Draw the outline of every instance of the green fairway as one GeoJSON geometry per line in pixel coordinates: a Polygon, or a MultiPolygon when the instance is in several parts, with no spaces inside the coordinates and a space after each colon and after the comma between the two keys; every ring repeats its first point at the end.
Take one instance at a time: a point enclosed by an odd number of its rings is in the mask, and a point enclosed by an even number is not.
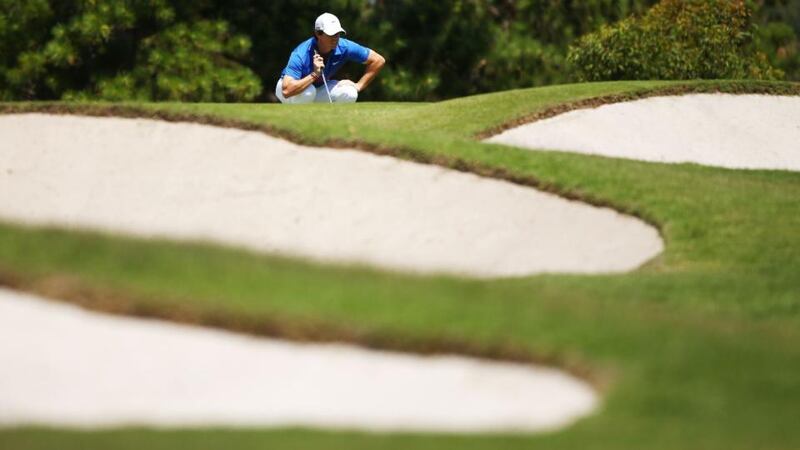
{"type": "Polygon", "coordinates": [[[362,149],[502,178],[638,216],[660,228],[667,247],[664,253],[634,273],[602,276],[544,275],[510,279],[480,280],[399,274],[358,267],[324,265],[200,243],[177,243],[0,223],[0,284],[74,301],[95,309],[165,318],[303,340],[343,340],[373,347],[425,352],[457,352],[496,358],[553,363],[587,377],[603,392],[602,407],[596,414],[561,432],[531,436],[478,435],[472,436],[386,434],[301,430],[164,430],[130,429],[95,432],[29,428],[0,430],[0,449],[213,448],[240,449],[515,449],[519,448],[800,449],[800,227],[800,172],[730,170],[689,164],[667,165],[555,152],[537,152],[481,143],[475,137],[515,122],[586,104],[664,93],[716,91],[800,94],[800,84],[748,82],[616,82],[558,86],[475,96],[438,103],[369,103],[349,105],[163,104],[1,104],[0,112],[43,111],[154,117],[264,130],[302,143],[362,149]]]}

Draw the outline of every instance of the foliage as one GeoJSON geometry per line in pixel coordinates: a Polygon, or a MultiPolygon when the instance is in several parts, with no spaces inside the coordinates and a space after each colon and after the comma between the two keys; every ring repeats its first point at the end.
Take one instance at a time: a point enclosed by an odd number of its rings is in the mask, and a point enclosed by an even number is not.
{"type": "Polygon", "coordinates": [[[221,55],[244,58],[250,49],[250,41],[243,36],[231,36],[228,31],[228,25],[222,21],[211,22],[201,21],[190,25],[179,23],[157,34],[144,39],[138,52],[137,59],[142,62],[130,71],[112,77],[98,80],[95,93],[82,92],[65,94],[65,99],[97,98],[108,100],[120,100],[133,99],[142,100],[155,99],[189,101],[240,101],[253,99],[261,90],[260,82],[255,74],[221,55]]]}
{"type": "Polygon", "coordinates": [[[9,100],[21,97],[32,97],[31,92],[27,92],[20,82],[14,83],[18,86],[9,86],[10,82],[9,78],[16,80],[22,80],[20,68],[9,73],[10,68],[15,65],[17,56],[36,47],[38,43],[45,40],[49,31],[48,24],[52,22],[53,12],[47,0],[33,0],[26,2],[15,0],[0,0],[0,99],[9,100]]]}
{"type": "Polygon", "coordinates": [[[563,80],[565,61],[562,49],[556,45],[544,43],[530,36],[520,33],[499,31],[496,35],[496,42],[503,43],[483,59],[475,70],[476,90],[482,92],[504,90],[529,86],[553,84],[563,80]]]}
{"type": "Polygon", "coordinates": [[[786,78],[800,81],[800,0],[767,0],[761,7],[761,17],[759,31],[759,49],[766,54],[771,64],[786,73],[786,78]]]}
{"type": "Polygon", "coordinates": [[[641,18],[627,18],[612,26],[604,26],[597,32],[583,37],[570,50],[568,58],[579,78],[585,80],[658,79],[698,79],[733,78],[776,79],[782,74],[770,66],[764,54],[758,52],[754,44],[754,30],[751,8],[742,0],[662,0],[641,18]]]}
{"type": "Polygon", "coordinates": [[[516,32],[526,34],[548,44],[564,45],[582,35],[597,29],[602,25],[614,22],[636,13],[642,13],[654,4],[657,0],[586,0],[578,2],[573,1],[531,0],[492,0],[490,9],[495,11],[494,16],[505,30],[517,26],[516,32]]]}
{"type": "Polygon", "coordinates": [[[183,15],[193,14],[200,17],[221,19],[229,23],[232,30],[250,38],[252,46],[246,65],[258,76],[264,88],[258,100],[275,100],[273,92],[280,73],[287,63],[291,51],[302,41],[312,36],[314,20],[322,12],[327,11],[334,12],[340,19],[350,38],[376,49],[381,48],[370,39],[372,35],[364,30],[362,15],[366,0],[275,0],[268,1],[256,0],[209,0],[192,2],[185,0],[188,4],[183,15]]]}
{"type": "Polygon", "coordinates": [[[565,47],[575,34],[579,34],[615,17],[615,11],[624,10],[632,3],[644,3],[635,1],[603,0],[597,1],[561,3],[536,0],[525,0],[517,2],[507,1],[496,2],[492,49],[473,70],[476,92],[485,92],[551,84],[566,81],[565,47]]]}
{"type": "Polygon", "coordinates": [[[376,30],[377,35],[368,39],[393,63],[402,67],[382,73],[380,87],[370,90],[380,98],[428,100],[568,81],[564,66],[567,43],[576,36],[592,30],[598,25],[624,17],[631,12],[645,9],[654,0],[591,0],[580,2],[566,2],[547,0],[485,0],[481,1],[449,0],[427,4],[408,0],[391,2],[377,2],[368,12],[368,30],[376,30]]]}
{"type": "Polygon", "coordinates": [[[136,99],[145,100],[244,101],[253,99],[260,90],[260,83],[251,70],[237,61],[247,57],[251,41],[246,36],[230,34],[226,23],[222,21],[201,21],[194,23],[179,21],[175,9],[168,0],[110,0],[38,1],[32,2],[4,0],[7,4],[0,18],[0,45],[8,50],[0,68],[0,77],[4,82],[0,88],[3,98],[42,99],[52,98],[75,99],[136,99]],[[25,35],[28,40],[15,48],[9,48],[15,35],[25,35]]]}
{"type": "MultiPolygon", "coordinates": [[[[727,44],[736,45],[743,55],[756,45],[772,65],[785,71],[791,79],[800,79],[800,56],[796,40],[800,32],[800,0],[761,0],[758,21],[747,18],[746,25],[761,24],[758,33],[748,28],[740,35],[729,35],[719,26],[704,35],[697,32],[703,25],[740,26],[740,17],[722,17],[726,14],[740,14],[741,1],[710,1],[703,11],[710,12],[715,4],[724,7],[714,14],[687,14],[687,38],[698,39],[710,54],[679,54],[690,46],[672,45],[670,53],[651,63],[651,56],[640,49],[613,49],[598,39],[601,34],[619,46],[631,44],[635,32],[641,33],[641,19],[625,19],[644,15],[657,0],[443,0],[435,2],[412,0],[192,0],[0,0],[0,100],[67,99],[222,101],[274,101],[273,88],[293,48],[311,35],[314,18],[323,11],[337,13],[348,32],[348,37],[384,55],[389,62],[379,77],[362,95],[363,100],[435,100],[493,91],[575,81],[582,74],[568,71],[567,48],[584,34],[582,55],[595,68],[600,57],[635,68],[627,77],[651,77],[651,72],[638,69],[636,63],[687,71],[692,78],[708,71],[689,63],[711,56],[704,63],[713,69],[731,63],[730,71],[713,71],[726,76],[759,77],[775,75],[764,61],[742,68],[735,52],[717,52],[727,44]],[[641,61],[631,61],[628,57],[633,50],[641,61]]],[[[364,68],[350,63],[339,73],[342,78],[358,79],[364,68]]],[[[650,27],[672,31],[666,17],[660,22],[651,19],[650,27]]],[[[690,1],[694,9],[707,2],[690,1]]]]}
{"type": "Polygon", "coordinates": [[[418,2],[410,0],[379,2],[370,10],[365,22],[367,28],[374,30],[369,45],[379,49],[391,61],[403,61],[395,69],[387,71],[386,83],[380,87],[389,96],[400,99],[431,99],[475,92],[474,85],[474,69],[479,63],[482,57],[490,51],[492,39],[491,21],[486,8],[481,7],[482,1],[452,0],[431,3],[421,8],[418,2]]]}
{"type": "MultiPolygon", "coordinates": [[[[372,87],[363,94],[363,99],[421,100],[446,98],[473,93],[567,81],[564,62],[567,42],[599,25],[644,9],[654,0],[591,0],[583,2],[556,2],[549,0],[444,0],[440,2],[361,0],[278,0],[264,3],[256,0],[204,1],[169,0],[149,1],[98,0],[91,2],[36,0],[29,4],[21,0],[0,0],[19,9],[32,9],[35,2],[44,8],[59,8],[57,15],[32,14],[47,19],[31,25],[25,34],[31,36],[30,52],[23,54],[20,49],[2,53],[8,59],[0,68],[0,73],[17,70],[13,83],[7,83],[6,98],[27,99],[71,98],[221,100],[220,92],[237,92],[221,96],[239,101],[252,98],[254,72],[266,88],[258,98],[270,100],[273,86],[293,47],[311,35],[311,24],[318,13],[327,10],[337,13],[348,31],[348,37],[382,53],[390,62],[372,87]],[[193,28],[191,22],[210,19],[226,22],[234,33],[251,38],[251,57],[226,53],[227,59],[241,64],[234,76],[223,76],[205,62],[219,60],[209,54],[207,46],[190,45],[194,42],[210,40],[211,36],[193,28]],[[107,42],[90,44],[49,37],[50,31],[78,20],[89,34],[96,34],[105,21],[74,17],[87,15],[87,5],[104,6],[109,22],[119,21],[119,5],[129,5],[134,14],[126,14],[120,26],[105,27],[107,42]],[[154,50],[147,42],[166,40],[152,37],[180,23],[201,35],[179,41],[187,58],[168,75],[160,75],[165,67],[150,62],[154,50]],[[71,58],[76,63],[67,70],[43,58],[41,49],[52,44],[62,60],[71,58]],[[199,82],[199,78],[227,80],[228,88],[208,89],[209,82],[199,82]],[[77,58],[73,51],[82,49],[96,55],[91,61],[77,58]],[[203,75],[185,69],[195,57],[203,75]]],[[[358,78],[362,68],[351,66],[344,69],[342,77],[358,78]]]]}

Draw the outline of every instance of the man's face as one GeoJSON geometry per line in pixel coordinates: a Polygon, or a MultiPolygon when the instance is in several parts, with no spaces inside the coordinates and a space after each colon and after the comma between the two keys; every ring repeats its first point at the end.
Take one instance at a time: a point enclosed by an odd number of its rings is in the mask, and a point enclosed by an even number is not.
{"type": "Polygon", "coordinates": [[[317,32],[316,35],[317,37],[318,47],[321,54],[327,54],[337,46],[341,33],[337,34],[333,36],[329,36],[323,32],[317,32]]]}

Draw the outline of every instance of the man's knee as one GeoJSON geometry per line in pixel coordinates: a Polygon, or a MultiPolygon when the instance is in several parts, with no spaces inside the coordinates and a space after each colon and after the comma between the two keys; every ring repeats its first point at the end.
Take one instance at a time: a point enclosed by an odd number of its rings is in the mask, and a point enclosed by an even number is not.
{"type": "Polygon", "coordinates": [[[341,85],[341,83],[337,83],[337,84],[331,91],[331,97],[334,103],[353,103],[357,101],[358,95],[358,91],[354,86],[350,85],[341,85]]]}
{"type": "Polygon", "coordinates": [[[318,91],[316,89],[312,84],[299,94],[291,97],[282,99],[282,103],[293,104],[304,104],[313,103],[318,91]]]}
{"type": "Polygon", "coordinates": [[[282,78],[276,86],[276,95],[279,100],[285,104],[300,104],[313,103],[317,93],[315,88],[312,84],[299,94],[291,97],[287,98],[282,95],[282,78]]]}
{"type": "Polygon", "coordinates": [[[293,100],[292,103],[297,104],[302,104],[313,103],[317,94],[317,89],[313,85],[309,85],[304,91],[297,95],[290,98],[289,100],[293,100]]]}

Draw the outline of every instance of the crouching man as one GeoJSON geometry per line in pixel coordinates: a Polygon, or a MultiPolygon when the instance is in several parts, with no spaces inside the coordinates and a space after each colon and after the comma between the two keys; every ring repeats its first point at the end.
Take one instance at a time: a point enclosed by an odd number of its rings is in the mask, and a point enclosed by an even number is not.
{"type": "Polygon", "coordinates": [[[291,54],[287,66],[282,72],[274,93],[282,103],[299,104],[317,102],[352,103],[356,101],[360,92],[368,86],[385,64],[385,59],[377,52],[341,37],[345,32],[336,16],[329,13],[325,13],[316,18],[314,36],[298,45],[291,54]],[[347,80],[332,80],[333,77],[346,61],[354,61],[366,65],[365,73],[358,82],[347,80]],[[325,86],[327,80],[327,91],[325,86]]]}

